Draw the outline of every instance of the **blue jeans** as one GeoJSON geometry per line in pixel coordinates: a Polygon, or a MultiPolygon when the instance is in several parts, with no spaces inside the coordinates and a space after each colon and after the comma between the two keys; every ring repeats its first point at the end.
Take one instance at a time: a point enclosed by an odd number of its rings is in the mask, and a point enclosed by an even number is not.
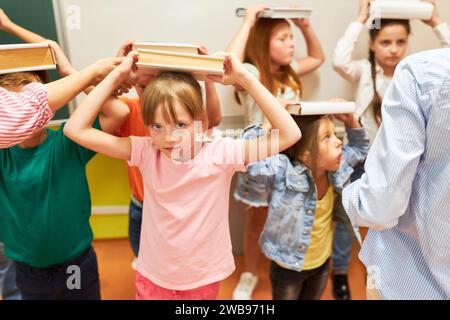
{"type": "Polygon", "coordinates": [[[336,222],[334,233],[333,246],[332,256],[333,262],[333,268],[334,272],[347,273],[350,260],[351,256],[351,250],[353,242],[353,236],[349,232],[345,225],[340,222],[336,222]]]}
{"type": "Polygon", "coordinates": [[[15,263],[9,259],[4,255],[3,248],[3,243],[0,242],[0,294],[3,300],[21,300],[21,295],[17,287],[16,283],[16,279],[15,263]]]}
{"type": "MultiPolygon", "coordinates": [[[[347,273],[350,259],[351,257],[351,250],[353,242],[353,238],[343,223],[337,222],[335,226],[333,244],[333,250],[332,254],[333,264],[333,270],[336,272],[347,273]]],[[[364,172],[364,161],[354,167],[354,171],[351,177],[351,181],[353,182],[357,180],[361,177],[364,172]]],[[[343,205],[341,203],[334,205],[343,205]]]]}
{"type": "Polygon", "coordinates": [[[135,199],[130,202],[129,213],[129,239],[131,247],[135,256],[137,257],[139,252],[140,240],[141,229],[142,221],[142,205],[140,206],[135,203],[135,199]]]}
{"type": "Polygon", "coordinates": [[[55,265],[45,268],[38,268],[16,261],[16,282],[24,300],[100,300],[100,285],[98,271],[98,266],[96,254],[91,246],[86,251],[76,258],[61,264],[55,265]]]}

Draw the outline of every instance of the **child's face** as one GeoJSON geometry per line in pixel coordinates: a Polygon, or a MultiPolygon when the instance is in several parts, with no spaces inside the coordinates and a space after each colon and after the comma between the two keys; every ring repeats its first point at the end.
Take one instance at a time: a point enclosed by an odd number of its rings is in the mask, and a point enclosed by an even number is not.
{"type": "Polygon", "coordinates": [[[318,131],[318,140],[319,152],[317,160],[317,169],[322,170],[329,171],[333,172],[339,169],[342,157],[342,142],[335,134],[335,128],[332,120],[328,119],[322,119],[318,131]]]}
{"type": "Polygon", "coordinates": [[[398,64],[405,56],[408,49],[408,41],[409,37],[407,31],[404,26],[400,25],[391,25],[385,27],[381,30],[377,36],[374,41],[371,41],[371,49],[375,52],[375,56],[377,61],[382,68],[395,68],[398,64]]]}
{"type": "Polygon", "coordinates": [[[196,134],[199,135],[203,134],[206,129],[204,124],[206,123],[199,120],[195,121],[187,111],[183,105],[177,101],[174,102],[174,111],[178,118],[176,122],[172,118],[169,122],[164,115],[163,106],[158,106],[155,115],[153,124],[149,126],[149,130],[154,146],[158,149],[165,155],[173,160],[186,161],[193,158],[201,148],[201,140],[196,139],[196,134]]]}
{"type": "Polygon", "coordinates": [[[280,23],[273,29],[271,37],[269,48],[269,52],[270,58],[273,64],[280,66],[284,66],[290,64],[293,58],[295,49],[292,31],[290,25],[287,23],[280,23]]]}

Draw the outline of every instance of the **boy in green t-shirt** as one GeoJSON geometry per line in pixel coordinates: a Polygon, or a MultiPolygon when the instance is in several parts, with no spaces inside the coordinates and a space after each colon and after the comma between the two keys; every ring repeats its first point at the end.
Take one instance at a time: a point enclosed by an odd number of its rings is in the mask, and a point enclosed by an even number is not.
{"type": "MultiPolygon", "coordinates": [[[[91,245],[93,235],[89,222],[91,203],[85,168],[90,159],[94,157],[95,153],[76,144],[64,135],[63,124],[59,130],[42,129],[20,144],[7,149],[0,149],[0,239],[4,244],[5,255],[16,262],[16,280],[23,299],[100,299],[100,290],[96,255],[91,245]]],[[[95,122],[95,127],[109,133],[116,132],[130,111],[112,98],[103,106],[102,113],[95,122]]],[[[40,80],[37,74],[32,72],[0,75],[0,85],[12,91],[18,91],[26,84],[40,80]]]]}

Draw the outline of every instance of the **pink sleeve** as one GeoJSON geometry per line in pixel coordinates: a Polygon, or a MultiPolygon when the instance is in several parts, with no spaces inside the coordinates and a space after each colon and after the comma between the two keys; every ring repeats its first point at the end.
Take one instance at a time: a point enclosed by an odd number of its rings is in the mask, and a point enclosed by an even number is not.
{"type": "Polygon", "coordinates": [[[131,143],[132,147],[130,160],[128,162],[129,165],[135,167],[140,167],[141,165],[152,150],[151,141],[152,140],[148,137],[144,137],[130,136],[131,140],[131,143]]]}
{"type": "Polygon", "coordinates": [[[245,163],[245,152],[244,148],[245,140],[228,138],[219,138],[214,141],[215,145],[212,150],[213,154],[212,155],[214,163],[222,165],[225,167],[232,169],[233,172],[240,171],[238,172],[243,172],[247,171],[245,163]]]}
{"type": "Polygon", "coordinates": [[[12,92],[0,87],[0,148],[7,148],[19,143],[25,139],[37,130],[42,128],[53,118],[53,114],[48,104],[48,91],[44,84],[37,83],[33,83],[24,87],[21,92],[12,92]]]}

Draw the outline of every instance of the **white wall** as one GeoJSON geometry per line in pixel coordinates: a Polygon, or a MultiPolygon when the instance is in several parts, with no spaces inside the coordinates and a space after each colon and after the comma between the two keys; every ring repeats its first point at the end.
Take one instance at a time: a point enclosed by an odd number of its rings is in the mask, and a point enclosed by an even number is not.
{"type": "MultiPolygon", "coordinates": [[[[264,2],[239,0],[97,0],[54,0],[65,48],[75,67],[81,68],[98,59],[114,55],[121,44],[128,39],[158,41],[196,42],[205,44],[211,52],[225,49],[240,25],[241,19],[234,16],[236,7],[245,7],[253,3],[262,3],[279,6],[297,4],[313,7],[312,23],[323,45],[327,60],[319,70],[303,79],[305,90],[305,99],[321,100],[339,96],[352,100],[352,88],[333,71],[331,66],[332,52],[337,41],[343,33],[349,22],[355,19],[358,7],[358,0],[306,0],[298,1],[268,0],[264,2]]],[[[431,29],[420,21],[414,21],[410,52],[438,47],[439,44],[431,29]]],[[[233,116],[242,114],[241,107],[234,102],[232,89],[218,85],[224,116],[233,116]]],[[[450,23],[450,0],[437,0],[442,19],[450,23]]],[[[368,38],[366,31],[357,48],[357,57],[366,57],[368,38]]],[[[299,30],[294,30],[297,43],[297,54],[305,55],[305,46],[299,30]]]]}

